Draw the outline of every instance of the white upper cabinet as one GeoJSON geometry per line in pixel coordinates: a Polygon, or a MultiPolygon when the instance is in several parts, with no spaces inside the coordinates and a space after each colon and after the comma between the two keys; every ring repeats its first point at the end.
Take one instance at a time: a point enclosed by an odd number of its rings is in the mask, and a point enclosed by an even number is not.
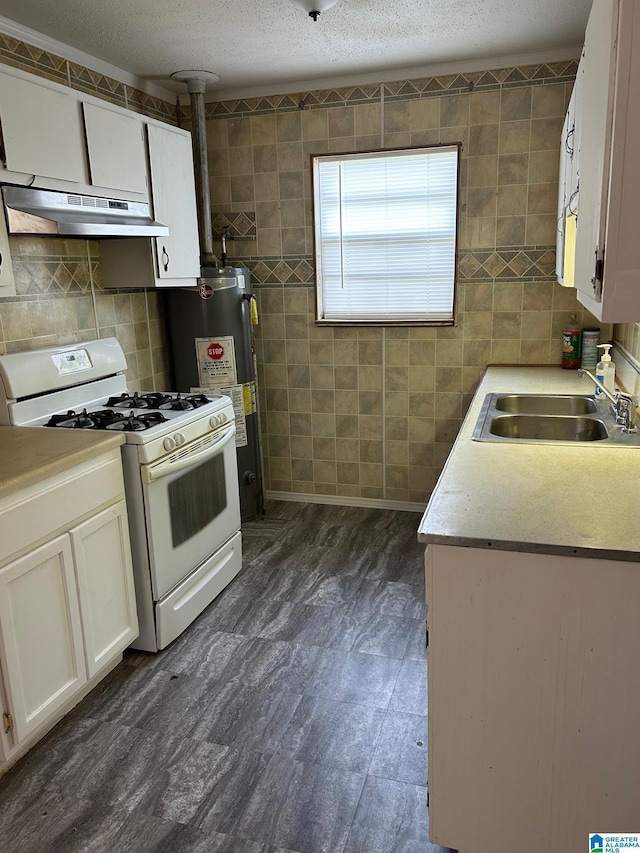
{"type": "Polygon", "coordinates": [[[0,167],[0,182],[33,186],[37,188],[149,202],[147,174],[147,158],[143,116],[54,82],[42,79],[17,69],[0,66],[0,129],[4,139],[5,161],[0,167]]]}
{"type": "Polygon", "coordinates": [[[102,274],[105,287],[150,288],[195,286],[200,273],[200,256],[192,146],[190,134],[183,130],[164,125],[148,123],[147,127],[151,190],[154,218],[169,228],[169,236],[146,239],[115,239],[102,241],[100,247],[102,274]]]}
{"type": "MultiPolygon", "coordinates": [[[[77,194],[150,202],[155,220],[169,228],[169,235],[162,238],[126,238],[101,241],[101,254],[105,286],[140,288],[194,286],[200,273],[200,256],[193,157],[190,133],[52,82],[44,81],[18,69],[0,66],[0,138],[4,137],[5,162],[0,164],[0,183],[25,185],[77,194]]],[[[6,236],[0,222],[0,296],[15,294],[6,236]]]]}
{"type": "Polygon", "coordinates": [[[147,125],[154,215],[157,220],[169,226],[170,237],[155,238],[159,279],[195,277],[200,275],[197,211],[191,137],[182,131],[178,131],[166,126],[147,125]]]}
{"type": "Polygon", "coordinates": [[[5,149],[6,169],[14,172],[73,182],[83,183],[87,182],[81,115],[78,101],[75,93],[47,81],[29,80],[7,74],[0,74],[0,118],[5,149]]]}
{"type": "Polygon", "coordinates": [[[128,115],[109,107],[84,102],[82,106],[86,136],[90,176],[90,181],[93,186],[135,192],[142,194],[147,194],[147,171],[143,124],[138,116],[128,115]]]}
{"type": "Polygon", "coordinates": [[[640,6],[636,0],[594,0],[586,32],[583,62],[581,124],[579,155],[580,180],[575,259],[575,283],[580,301],[602,322],[640,322],[640,243],[637,232],[638,187],[640,183],[640,6]]]}
{"type": "Polygon", "coordinates": [[[556,256],[556,267],[557,279],[563,286],[574,287],[575,257],[575,240],[579,202],[580,166],[579,162],[582,112],[583,60],[581,59],[563,127],[560,148],[559,190],[556,256]]]}

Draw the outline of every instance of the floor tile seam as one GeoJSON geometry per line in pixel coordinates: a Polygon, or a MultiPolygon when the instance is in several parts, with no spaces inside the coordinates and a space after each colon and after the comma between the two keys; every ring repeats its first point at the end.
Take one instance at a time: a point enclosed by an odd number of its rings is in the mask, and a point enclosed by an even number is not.
{"type": "MultiPolygon", "coordinates": [[[[370,776],[370,771],[371,765],[375,756],[382,734],[384,728],[385,722],[389,713],[389,709],[388,708],[384,710],[384,716],[381,723],[375,743],[372,749],[368,764],[367,765],[366,776],[370,776]]],[[[354,817],[355,819],[355,812],[354,817]]]]}
{"type": "Polygon", "coordinates": [[[367,777],[373,779],[380,779],[386,781],[398,783],[418,787],[425,788],[426,792],[426,786],[406,779],[407,778],[399,778],[396,776],[391,776],[380,773],[373,773],[369,771],[367,773],[367,777]]]}
{"type": "Polygon", "coordinates": [[[376,659],[395,660],[399,662],[400,666],[405,658],[394,655],[384,655],[376,653],[356,651],[358,650],[348,649],[338,647],[322,646],[312,643],[308,643],[295,641],[275,640],[267,638],[258,638],[270,642],[288,642],[295,646],[304,648],[317,649],[320,651],[335,651],[333,652],[353,655],[366,656],[372,659],[376,659]]]}
{"type": "MultiPolygon", "coordinates": [[[[389,705],[391,701],[391,695],[385,704],[376,704],[368,703],[363,701],[359,702],[351,702],[347,704],[357,705],[365,708],[382,710],[384,711],[388,710],[389,705]]],[[[324,693],[305,689],[303,696],[313,697],[323,699],[331,698],[324,693]]],[[[344,701],[342,700],[332,700],[335,701],[344,701]]]]}
{"type": "MultiPolygon", "coordinates": [[[[270,640],[280,642],[291,642],[301,646],[316,647],[323,649],[331,649],[348,653],[369,654],[373,657],[395,658],[402,661],[407,657],[406,653],[411,642],[411,635],[407,636],[406,642],[401,657],[397,654],[385,654],[381,652],[364,652],[356,648],[356,644],[361,641],[358,637],[354,638],[349,645],[335,645],[333,640],[329,639],[329,643],[321,645],[313,642],[308,642],[303,639],[295,639],[289,640],[268,635],[266,628],[255,634],[247,634],[240,631],[235,633],[239,636],[256,639],[270,640]]],[[[351,616],[351,611],[347,610],[340,615],[341,606],[329,606],[308,604],[299,606],[312,607],[324,610],[331,610],[336,611],[333,615],[341,621],[351,616]]],[[[406,618],[393,616],[389,618],[397,618],[406,621],[420,622],[423,620],[415,619],[410,620],[406,618]]],[[[366,615],[377,611],[361,610],[359,614],[366,615]]],[[[377,615],[386,616],[387,614],[380,613],[377,615]]]]}
{"type": "MultiPolygon", "coordinates": [[[[293,848],[284,847],[275,840],[262,837],[256,837],[256,833],[244,831],[238,826],[233,833],[227,832],[222,832],[213,826],[210,830],[236,838],[252,841],[257,844],[263,845],[268,849],[286,849],[288,853],[297,853],[293,848]]],[[[358,803],[365,785],[367,776],[363,773],[311,763],[285,756],[279,756],[275,753],[262,753],[270,759],[279,758],[302,767],[304,772],[305,767],[321,767],[362,779],[358,803]]],[[[267,769],[263,767],[249,795],[249,801],[255,796],[259,787],[260,779],[267,769]]],[[[201,823],[196,823],[193,819],[186,825],[201,829],[201,823]]],[[[342,853],[345,844],[339,848],[336,848],[327,853],[342,853]]],[[[351,822],[345,834],[345,843],[351,826],[351,822]]],[[[357,809],[357,803],[353,811],[352,821],[355,816],[357,809]]]]}
{"type": "Polygon", "coordinates": [[[354,770],[343,765],[339,765],[330,761],[312,760],[297,758],[289,754],[280,748],[277,748],[271,751],[264,751],[265,755],[274,756],[286,760],[293,761],[306,767],[313,767],[327,769],[343,773],[366,777],[369,773],[369,766],[366,770],[354,770]]]}
{"type": "MultiPolygon", "coordinates": [[[[362,776],[370,775],[395,781],[408,781],[381,774],[371,774],[370,769],[381,735],[384,722],[382,720],[378,733],[375,744],[372,748],[371,757],[367,766],[366,770],[358,770],[336,764],[332,761],[312,760],[297,757],[283,748],[281,740],[271,748],[256,749],[255,747],[245,748],[241,741],[228,744],[186,736],[180,739],[179,744],[191,744],[195,748],[204,745],[208,747],[215,746],[221,750],[219,758],[222,760],[231,753],[235,755],[250,754],[263,756],[268,760],[273,756],[304,766],[319,767],[333,770],[340,773],[347,773],[362,776]]],[[[45,789],[54,794],[69,800],[68,792],[60,787],[55,786],[45,789]]],[[[148,735],[159,736],[163,733],[159,730],[154,731],[142,730],[136,727],[136,730],[148,735]]],[[[172,818],[172,821],[182,824],[189,824],[190,820],[182,820],[178,818],[172,818]]],[[[95,802],[95,798],[84,797],[91,802],[95,802]]]]}
{"type": "MultiPolygon", "coordinates": [[[[358,800],[355,806],[350,824],[345,834],[345,841],[341,851],[336,851],[336,853],[343,853],[347,846],[348,845],[350,836],[355,824],[361,802],[363,798],[368,777],[369,778],[368,773],[364,779],[358,800]]],[[[374,853],[374,851],[370,852],[374,853]]]]}

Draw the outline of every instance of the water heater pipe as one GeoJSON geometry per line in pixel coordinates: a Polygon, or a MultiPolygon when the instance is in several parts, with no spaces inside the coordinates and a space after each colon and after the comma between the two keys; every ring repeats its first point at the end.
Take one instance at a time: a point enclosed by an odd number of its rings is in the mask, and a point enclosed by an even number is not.
{"type": "Polygon", "coordinates": [[[174,79],[185,81],[190,98],[192,118],[192,139],[200,240],[201,266],[218,266],[218,260],[213,250],[213,236],[211,216],[211,203],[209,181],[206,136],[205,102],[204,97],[207,82],[214,82],[220,78],[214,72],[189,70],[176,72],[170,76],[174,79]]]}

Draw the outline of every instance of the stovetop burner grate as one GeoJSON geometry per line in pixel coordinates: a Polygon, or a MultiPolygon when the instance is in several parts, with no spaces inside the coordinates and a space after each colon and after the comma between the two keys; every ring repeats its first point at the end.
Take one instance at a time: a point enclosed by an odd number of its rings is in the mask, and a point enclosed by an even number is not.
{"type": "Polygon", "coordinates": [[[132,411],[128,414],[116,409],[104,409],[88,412],[86,408],[79,413],[71,409],[65,413],[52,415],[45,426],[50,427],[85,429],[107,429],[127,431],[142,431],[162,423],[168,420],[160,411],[152,411],[136,413],[132,411]]]}
{"type": "Polygon", "coordinates": [[[212,400],[203,394],[190,394],[184,395],[180,393],[172,394],[159,392],[137,393],[123,392],[122,394],[108,398],[104,405],[108,407],[134,409],[161,409],[178,411],[196,409],[208,403],[212,400]]]}
{"type": "Polygon", "coordinates": [[[138,431],[142,431],[167,421],[167,419],[160,411],[150,411],[147,413],[140,413],[136,414],[132,412],[128,415],[121,416],[116,420],[106,426],[106,429],[113,430],[118,430],[130,432],[138,431]]]}

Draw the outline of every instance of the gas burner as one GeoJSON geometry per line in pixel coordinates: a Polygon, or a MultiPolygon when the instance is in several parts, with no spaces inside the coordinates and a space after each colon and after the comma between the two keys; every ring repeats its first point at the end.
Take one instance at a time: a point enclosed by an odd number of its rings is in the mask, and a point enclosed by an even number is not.
{"type": "Polygon", "coordinates": [[[44,426],[51,427],[55,427],[66,422],[78,417],[77,413],[73,410],[69,410],[64,414],[56,414],[51,416],[49,420],[44,426]]]}
{"type": "Polygon", "coordinates": [[[133,411],[127,417],[127,414],[106,425],[106,429],[130,432],[137,432],[149,429],[159,424],[166,422],[167,418],[159,411],[151,411],[153,412],[135,414],[133,411]]]}
{"type": "Polygon", "coordinates": [[[197,407],[188,397],[184,397],[179,393],[173,397],[169,397],[159,405],[160,409],[170,410],[174,411],[179,410],[190,410],[197,407]]]}
{"type": "Polygon", "coordinates": [[[80,414],[70,409],[66,414],[53,415],[45,426],[66,428],[87,429],[97,428],[92,416],[88,414],[85,407],[80,414]]]}
{"type": "Polygon", "coordinates": [[[106,428],[113,423],[123,418],[123,416],[121,412],[108,409],[104,409],[100,410],[94,411],[89,414],[89,418],[94,422],[94,428],[98,429],[102,429],[106,428]]]}
{"type": "Polygon", "coordinates": [[[168,401],[172,398],[172,395],[160,392],[148,392],[137,396],[140,399],[145,400],[148,408],[157,409],[164,403],[168,401]]]}
{"type": "Polygon", "coordinates": [[[130,408],[148,408],[150,409],[158,407],[158,402],[155,398],[163,399],[165,395],[152,393],[144,394],[124,392],[118,396],[110,397],[104,405],[108,407],[132,409],[130,408]]]}
{"type": "Polygon", "coordinates": [[[187,399],[191,401],[194,408],[198,408],[205,405],[210,402],[211,402],[211,398],[208,397],[201,393],[199,394],[193,394],[188,396],[187,399]]]}
{"type": "Polygon", "coordinates": [[[184,396],[179,393],[174,396],[166,396],[165,400],[157,408],[169,410],[189,410],[196,409],[212,401],[203,394],[193,394],[184,396]]]}

